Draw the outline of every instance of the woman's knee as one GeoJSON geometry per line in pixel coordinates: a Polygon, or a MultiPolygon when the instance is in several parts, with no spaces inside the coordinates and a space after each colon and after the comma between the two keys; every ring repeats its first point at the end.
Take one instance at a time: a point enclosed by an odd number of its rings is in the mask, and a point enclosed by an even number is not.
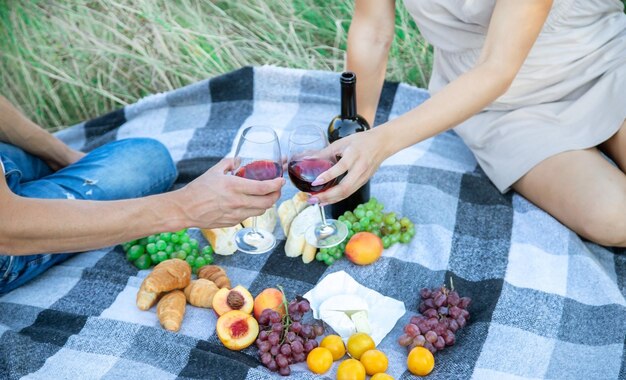
{"type": "Polygon", "coordinates": [[[613,199],[601,200],[591,207],[591,210],[582,216],[581,230],[579,233],[586,238],[603,246],[611,246],[626,247],[626,195],[617,200],[613,199]]]}

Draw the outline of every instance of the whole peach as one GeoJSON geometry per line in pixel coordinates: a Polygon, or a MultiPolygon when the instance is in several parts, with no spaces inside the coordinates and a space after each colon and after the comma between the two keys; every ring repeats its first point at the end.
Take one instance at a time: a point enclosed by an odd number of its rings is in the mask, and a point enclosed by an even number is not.
{"type": "Polygon", "coordinates": [[[283,293],[279,289],[273,288],[266,288],[254,298],[254,315],[258,320],[263,310],[267,309],[271,309],[277,311],[282,317],[285,313],[285,308],[283,302],[283,293]]]}
{"type": "Polygon", "coordinates": [[[381,257],[383,249],[384,249],[382,241],[377,235],[369,232],[360,232],[353,235],[346,246],[345,251],[346,257],[352,262],[359,265],[367,265],[373,263],[381,257]]]}

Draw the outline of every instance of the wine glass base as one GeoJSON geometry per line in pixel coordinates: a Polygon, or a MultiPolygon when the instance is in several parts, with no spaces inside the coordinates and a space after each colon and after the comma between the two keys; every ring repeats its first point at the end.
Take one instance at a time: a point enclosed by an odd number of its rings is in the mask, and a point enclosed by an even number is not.
{"type": "Polygon", "coordinates": [[[249,254],[262,254],[271,251],[276,245],[276,240],[272,233],[261,229],[255,230],[251,228],[245,228],[238,231],[235,236],[235,242],[239,251],[249,254]]]}
{"type": "Polygon", "coordinates": [[[338,245],[344,241],[348,234],[348,230],[345,224],[339,221],[332,219],[326,219],[327,224],[324,225],[320,223],[314,226],[309,227],[305,233],[305,238],[308,243],[318,248],[329,248],[338,245]]]}

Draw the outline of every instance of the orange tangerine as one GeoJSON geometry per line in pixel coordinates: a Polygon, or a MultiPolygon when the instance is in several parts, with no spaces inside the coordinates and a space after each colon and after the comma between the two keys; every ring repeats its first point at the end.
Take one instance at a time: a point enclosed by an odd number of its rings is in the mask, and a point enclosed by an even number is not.
{"type": "Polygon", "coordinates": [[[434,357],[432,353],[427,349],[419,346],[412,349],[409,354],[407,358],[407,366],[410,372],[415,375],[420,376],[426,376],[433,370],[434,366],[434,357]]]}
{"type": "Polygon", "coordinates": [[[324,337],[320,343],[320,347],[328,348],[332,354],[334,361],[338,360],[344,356],[346,352],[345,346],[341,337],[337,335],[329,335],[324,337]]]}
{"type": "Polygon", "coordinates": [[[375,343],[371,337],[367,334],[359,332],[361,333],[356,333],[350,336],[347,343],[347,350],[350,356],[358,360],[364,352],[375,348],[375,343]]]}
{"type": "Polygon", "coordinates": [[[340,363],[337,370],[336,380],[365,380],[366,376],[365,368],[361,362],[355,359],[346,359],[340,363]]]}
{"type": "Polygon", "coordinates": [[[322,374],[328,371],[332,365],[333,361],[333,357],[331,351],[326,348],[322,347],[315,347],[307,356],[307,364],[309,369],[314,373],[318,374],[322,374]]]}
{"type": "Polygon", "coordinates": [[[379,373],[383,373],[387,370],[388,366],[388,359],[386,355],[382,352],[378,350],[374,349],[373,350],[369,350],[363,353],[360,358],[361,363],[363,364],[368,375],[373,375],[379,373]]]}

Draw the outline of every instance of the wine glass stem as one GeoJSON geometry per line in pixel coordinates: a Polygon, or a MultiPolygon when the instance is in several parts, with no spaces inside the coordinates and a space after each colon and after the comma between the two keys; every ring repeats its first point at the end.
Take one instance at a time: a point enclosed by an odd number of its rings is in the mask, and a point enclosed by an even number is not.
{"type": "Polygon", "coordinates": [[[316,206],[320,212],[321,220],[321,224],[318,228],[317,232],[319,236],[324,238],[333,235],[336,231],[336,227],[331,224],[328,223],[326,219],[323,207],[318,203],[316,203],[316,206]]]}
{"type": "Polygon", "coordinates": [[[252,231],[250,234],[258,238],[262,238],[262,234],[259,233],[257,229],[257,218],[256,216],[252,218],[252,231]]]}
{"type": "Polygon", "coordinates": [[[318,203],[316,203],[316,205],[320,213],[321,218],[321,222],[323,227],[327,227],[328,225],[327,221],[326,220],[325,213],[323,207],[318,203]]]}

